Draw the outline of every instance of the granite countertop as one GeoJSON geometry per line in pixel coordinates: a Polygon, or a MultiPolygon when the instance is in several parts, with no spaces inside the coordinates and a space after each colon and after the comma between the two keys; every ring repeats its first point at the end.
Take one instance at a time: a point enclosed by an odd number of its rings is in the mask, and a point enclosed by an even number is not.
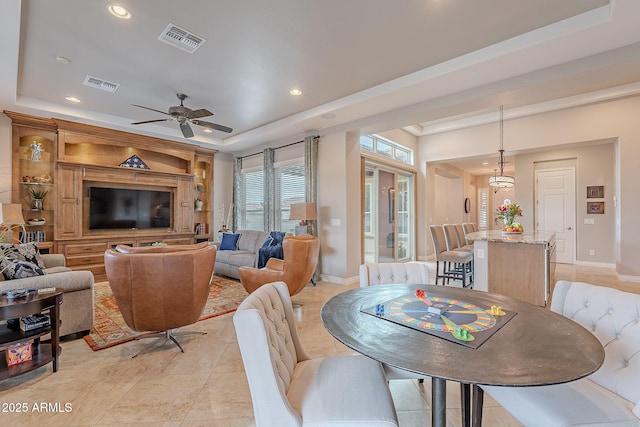
{"type": "Polygon", "coordinates": [[[536,231],[528,232],[526,231],[520,234],[503,234],[503,232],[499,230],[485,230],[466,234],[465,236],[468,240],[477,241],[499,242],[510,243],[544,244],[549,243],[555,236],[555,232],[536,231]]]}

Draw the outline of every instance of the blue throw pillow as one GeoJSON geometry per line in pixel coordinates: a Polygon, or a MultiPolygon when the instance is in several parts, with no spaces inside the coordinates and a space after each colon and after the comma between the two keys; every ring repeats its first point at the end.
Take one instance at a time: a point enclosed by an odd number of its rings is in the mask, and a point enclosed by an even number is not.
{"type": "Polygon", "coordinates": [[[269,236],[273,239],[270,245],[270,246],[274,246],[278,244],[278,243],[282,243],[285,237],[286,233],[286,232],[275,231],[271,231],[269,236]]]}
{"type": "Polygon", "coordinates": [[[223,233],[221,244],[219,249],[222,250],[229,250],[233,251],[237,250],[238,246],[237,246],[240,235],[240,234],[227,233],[223,233]]]}

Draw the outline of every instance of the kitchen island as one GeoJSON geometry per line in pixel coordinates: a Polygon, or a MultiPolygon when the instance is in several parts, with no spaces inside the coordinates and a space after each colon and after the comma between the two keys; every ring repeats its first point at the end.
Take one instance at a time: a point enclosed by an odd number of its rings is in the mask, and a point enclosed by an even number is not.
{"type": "Polygon", "coordinates": [[[501,294],[540,306],[546,306],[548,300],[553,272],[555,267],[555,233],[538,231],[515,234],[505,234],[500,231],[480,231],[467,234],[466,239],[474,242],[474,289],[501,294]]]}

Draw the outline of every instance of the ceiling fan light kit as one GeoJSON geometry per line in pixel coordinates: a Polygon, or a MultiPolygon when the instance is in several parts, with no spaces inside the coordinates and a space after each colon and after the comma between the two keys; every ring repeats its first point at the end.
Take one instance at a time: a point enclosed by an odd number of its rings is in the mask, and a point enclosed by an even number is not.
{"type": "Polygon", "coordinates": [[[167,112],[139,105],[133,104],[133,106],[153,111],[170,116],[171,118],[149,120],[131,123],[135,125],[174,120],[177,121],[184,137],[191,138],[194,134],[189,123],[199,126],[228,133],[232,133],[233,129],[229,127],[207,121],[197,120],[203,117],[211,116],[214,114],[206,109],[193,110],[183,105],[184,100],[189,96],[178,92],[177,96],[180,101],[180,105],[170,107],[167,112]]]}
{"type": "Polygon", "coordinates": [[[499,163],[500,175],[497,175],[497,170],[494,175],[489,177],[489,186],[497,188],[509,188],[515,185],[515,178],[504,174],[504,159],[503,138],[503,107],[501,104],[500,109],[500,138],[499,159],[499,163]]]}

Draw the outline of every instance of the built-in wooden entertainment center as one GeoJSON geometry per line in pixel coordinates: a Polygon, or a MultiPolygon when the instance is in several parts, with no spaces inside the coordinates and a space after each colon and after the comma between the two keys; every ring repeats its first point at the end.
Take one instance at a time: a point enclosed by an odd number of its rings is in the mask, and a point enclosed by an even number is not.
{"type": "Polygon", "coordinates": [[[93,271],[97,281],[106,279],[103,259],[105,250],[118,244],[140,246],[160,242],[171,244],[183,244],[212,239],[213,161],[216,151],[192,145],[57,119],[47,119],[6,111],[12,122],[12,185],[13,203],[22,203],[24,218],[27,222],[25,240],[37,241],[41,249],[64,254],[69,268],[93,271]],[[124,189],[156,190],[171,193],[170,227],[148,228],[89,229],[89,192],[91,187],[104,187],[124,189]],[[136,168],[119,166],[134,154],[149,168],[136,168]],[[43,202],[36,206],[31,189],[47,191],[43,202]]]}

